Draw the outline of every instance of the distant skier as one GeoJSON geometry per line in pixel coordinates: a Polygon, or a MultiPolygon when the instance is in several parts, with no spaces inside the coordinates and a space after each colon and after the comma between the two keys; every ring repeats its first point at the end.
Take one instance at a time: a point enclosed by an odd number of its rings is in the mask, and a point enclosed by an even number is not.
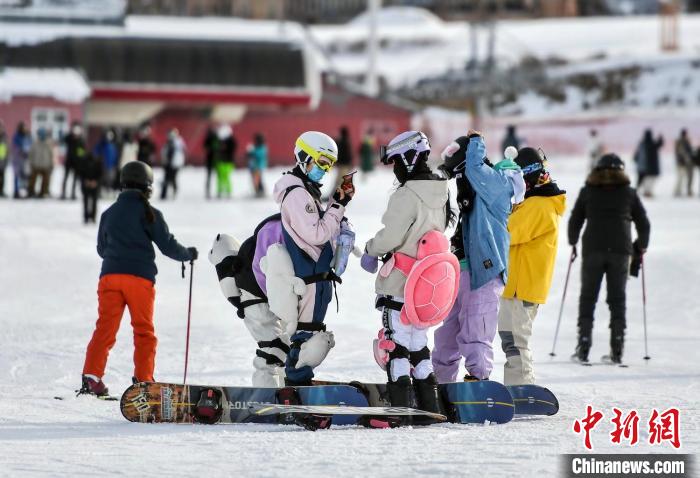
{"type": "Polygon", "coordinates": [[[692,196],[693,187],[692,187],[695,164],[693,148],[688,136],[686,129],[682,129],[680,135],[675,142],[676,171],[677,177],[674,192],[674,197],[681,197],[683,189],[687,189],[687,193],[688,197],[692,196]]]}
{"type": "Polygon", "coordinates": [[[167,140],[161,150],[161,161],[164,171],[164,177],[162,185],[160,200],[163,200],[167,198],[169,188],[172,187],[173,193],[173,197],[177,196],[178,187],[177,180],[178,171],[186,164],[186,158],[187,148],[185,143],[177,128],[173,128],[169,131],[167,140]]]}
{"type": "Polygon", "coordinates": [[[76,200],[76,184],[82,164],[81,164],[87,152],[81,124],[75,120],[72,125],[69,133],[65,135],[63,141],[65,145],[65,150],[64,173],[61,192],[61,199],[67,199],[66,189],[69,179],[69,177],[72,173],[72,185],[70,189],[70,200],[76,200]]]}
{"type": "Polygon", "coordinates": [[[296,139],[294,151],[296,166],[276,182],[273,195],[280,208],[284,244],[291,258],[295,275],[306,283],[306,290],[299,300],[295,324],[288,324],[288,329],[291,333],[291,345],[285,368],[287,384],[292,385],[310,385],[314,374],[312,370],[321,363],[334,345],[333,333],[326,331],[324,320],[327,308],[332,299],[334,282],[340,281],[332,268],[334,240],[341,231],[341,223],[346,207],[354,195],[354,189],[345,192],[339,187],[325,210],[321,204],[321,181],[337,160],[338,149],[332,138],[321,132],[307,131],[296,139]]]}
{"type": "Polygon", "coordinates": [[[624,333],[626,326],[626,285],[632,254],[644,255],[649,243],[650,224],[644,208],[635,190],[630,187],[630,181],[626,174],[624,162],[615,154],[609,153],[600,158],[596,167],[589,175],[577,199],[568,224],[568,237],[570,245],[575,249],[583,223],[587,222],[583,237],[581,277],[581,290],[579,302],[578,331],[578,343],[574,357],[578,361],[587,362],[592,343],[591,339],[595,307],[603,277],[606,276],[607,292],[607,301],[610,311],[610,359],[615,363],[621,363],[623,353],[624,333]],[[632,221],[636,225],[637,239],[632,243],[630,226],[632,221]]]}
{"type": "Polygon", "coordinates": [[[27,190],[27,181],[29,174],[29,168],[28,157],[32,142],[31,136],[28,132],[24,122],[20,122],[17,127],[12,139],[11,154],[11,163],[14,175],[14,191],[13,196],[16,200],[22,198],[22,192],[27,190]]]}
{"type": "Polygon", "coordinates": [[[46,129],[39,128],[36,141],[33,142],[29,150],[28,157],[28,163],[31,169],[29,178],[28,197],[44,198],[49,197],[49,192],[50,180],[53,169],[54,159],[53,143],[46,129]],[[37,182],[41,179],[41,188],[37,189],[37,182]]]}
{"type": "Polygon", "coordinates": [[[655,182],[660,174],[660,161],[659,152],[664,143],[663,137],[659,136],[654,140],[651,129],[646,129],[642,138],[634,154],[634,160],[637,166],[638,178],[637,189],[641,192],[644,197],[653,198],[653,190],[655,182]]]}
{"type": "Polygon", "coordinates": [[[510,159],[505,159],[493,165],[487,160],[484,140],[479,132],[470,131],[468,135],[458,138],[442,152],[444,163],[440,168],[451,178],[456,178],[460,214],[458,226],[452,241],[454,252],[460,260],[461,269],[459,291],[457,301],[443,325],[435,331],[435,349],[432,358],[439,383],[448,383],[456,380],[461,359],[464,358],[467,374],[464,381],[488,379],[493,368],[493,355],[492,344],[496,334],[498,322],[499,300],[507,280],[509,243],[507,226],[513,203],[521,203],[525,193],[525,185],[520,167],[510,159]]]}
{"type": "Polygon", "coordinates": [[[508,222],[508,231],[510,235],[510,248],[508,264],[508,277],[500,303],[498,326],[502,348],[506,356],[504,368],[504,385],[535,384],[535,378],[531,352],[529,344],[534,320],[540,305],[546,302],[552,278],[557,249],[560,218],[565,210],[566,192],[558,188],[546,168],[546,159],[541,152],[527,146],[518,151],[506,149],[506,158],[515,156],[515,162],[521,167],[526,185],[525,201],[514,207],[508,222]]]}
{"type": "Polygon", "coordinates": [[[83,201],[83,219],[85,224],[96,222],[97,206],[100,190],[100,185],[103,175],[103,167],[101,159],[90,153],[86,153],[83,157],[80,163],[80,167],[76,173],[80,176],[83,201]]]}
{"type": "Polygon", "coordinates": [[[235,156],[237,148],[237,142],[233,134],[232,128],[227,124],[223,124],[218,127],[216,136],[213,144],[214,158],[214,164],[217,175],[217,198],[231,198],[233,188],[231,180],[231,175],[235,167],[235,156]]]}
{"type": "Polygon", "coordinates": [[[253,139],[253,143],[247,146],[248,167],[250,171],[253,187],[255,197],[261,198],[265,196],[265,191],[263,177],[263,172],[267,169],[268,159],[268,148],[262,133],[256,133],[253,139]]]}
{"type": "MultiPolygon", "coordinates": [[[[415,307],[413,300],[405,297],[407,281],[411,276],[411,258],[417,258],[421,243],[427,241],[431,232],[438,233],[437,239],[443,238],[445,251],[449,253],[449,244],[443,233],[455,218],[449,204],[448,181],[433,173],[427,163],[431,149],[427,135],[418,131],[407,131],[397,136],[389,143],[381,160],[385,164],[392,164],[395,177],[399,185],[390,197],[386,210],[382,217],[383,228],[367,242],[361,262],[363,268],[370,273],[377,273],[379,257],[385,260],[375,282],[376,306],[382,313],[382,328],[378,341],[375,345],[375,354],[380,364],[386,366],[390,401],[393,406],[411,406],[411,389],[414,389],[418,408],[429,411],[440,413],[442,409],[428,344],[428,329],[433,323],[421,324],[407,320],[407,308],[415,307]]],[[[454,283],[450,284],[450,294],[454,297],[458,275],[458,264],[453,255],[454,265],[454,283]]]]}
{"type": "Polygon", "coordinates": [[[157,342],[153,324],[156,267],[153,241],[164,255],[178,261],[193,261],[197,259],[197,248],[181,246],[170,232],[161,212],[150,205],[149,198],[152,193],[153,173],[150,167],[140,160],[126,164],[121,172],[121,192],[115,203],[102,214],[98,230],[97,253],[103,259],[98,289],[98,318],[94,332],[87,348],[80,393],[103,396],[108,394],[108,390],[102,379],[106,366],[109,351],[113,347],[125,307],[128,307],[134,332],[134,380],[142,382],[154,381],[153,375],[157,342]]]}

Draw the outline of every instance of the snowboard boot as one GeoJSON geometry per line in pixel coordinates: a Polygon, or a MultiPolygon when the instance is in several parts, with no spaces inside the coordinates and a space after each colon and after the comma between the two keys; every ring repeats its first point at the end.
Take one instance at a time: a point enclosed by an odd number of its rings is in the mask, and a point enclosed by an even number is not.
{"type": "MultiPolygon", "coordinates": [[[[425,379],[413,379],[413,386],[416,398],[417,408],[422,410],[445,415],[445,412],[438,388],[438,384],[434,373],[430,373],[425,379]]],[[[438,423],[435,419],[424,417],[414,417],[413,424],[420,425],[428,425],[438,423]]]]}
{"type": "Polygon", "coordinates": [[[588,357],[591,345],[591,336],[590,332],[586,333],[579,328],[579,332],[578,343],[575,352],[572,356],[572,360],[582,363],[588,363],[589,361],[588,357]]]}
{"type": "MultiPolygon", "coordinates": [[[[388,398],[392,407],[413,407],[411,394],[412,390],[411,380],[409,376],[401,376],[395,382],[389,381],[387,385],[388,398]]],[[[395,417],[389,417],[390,427],[409,425],[412,423],[412,417],[408,416],[399,416],[395,417]]]]}
{"type": "Polygon", "coordinates": [[[109,396],[108,387],[103,383],[101,379],[90,375],[82,375],[82,385],[80,389],[77,394],[80,395],[84,394],[89,395],[93,395],[99,397],[105,397],[109,396]]]}
{"type": "MultiPolygon", "coordinates": [[[[313,431],[330,428],[332,421],[332,417],[327,415],[312,414],[306,413],[287,413],[279,415],[279,422],[283,424],[294,424],[302,427],[308,430],[313,431]]],[[[276,393],[277,403],[285,405],[297,405],[301,404],[301,400],[298,391],[292,387],[280,388],[276,393]]]]}
{"type": "Polygon", "coordinates": [[[467,373],[464,377],[463,380],[465,382],[475,382],[480,381],[480,379],[471,375],[467,373]]]}
{"type": "Polygon", "coordinates": [[[622,359],[624,343],[624,328],[621,329],[617,328],[611,328],[610,348],[610,358],[613,363],[618,364],[622,364],[622,359]]]}
{"type": "Polygon", "coordinates": [[[212,388],[208,388],[201,391],[199,400],[195,406],[193,416],[198,423],[211,424],[218,422],[222,415],[223,411],[223,407],[221,401],[222,395],[220,391],[212,388]]]}

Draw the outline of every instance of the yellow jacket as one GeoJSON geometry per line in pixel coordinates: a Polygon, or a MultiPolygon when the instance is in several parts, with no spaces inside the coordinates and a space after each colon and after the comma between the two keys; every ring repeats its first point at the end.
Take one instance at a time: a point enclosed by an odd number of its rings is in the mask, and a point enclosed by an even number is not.
{"type": "Polygon", "coordinates": [[[503,294],[503,298],[514,298],[543,305],[546,301],[552,278],[557,249],[559,220],[565,210],[566,198],[565,193],[554,196],[531,196],[515,208],[509,219],[508,228],[510,235],[510,243],[508,280],[503,294]]]}

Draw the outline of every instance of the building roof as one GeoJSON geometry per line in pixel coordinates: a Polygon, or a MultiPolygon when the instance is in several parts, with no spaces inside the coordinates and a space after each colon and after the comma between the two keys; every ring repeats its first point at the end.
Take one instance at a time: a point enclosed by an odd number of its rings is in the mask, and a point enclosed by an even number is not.
{"type": "Polygon", "coordinates": [[[300,37],[299,26],[294,24],[282,25],[278,22],[211,19],[188,19],[169,17],[128,17],[124,27],[113,26],[0,23],[0,54],[0,66],[35,68],[73,68],[83,72],[91,85],[95,99],[177,101],[219,103],[262,103],[314,105],[320,95],[320,75],[313,57],[300,37]]]}
{"type": "Polygon", "coordinates": [[[0,71],[0,102],[9,102],[13,97],[26,96],[49,97],[67,103],[82,103],[90,94],[91,90],[84,78],[76,70],[67,68],[55,69],[25,68],[7,68],[0,71]]]}

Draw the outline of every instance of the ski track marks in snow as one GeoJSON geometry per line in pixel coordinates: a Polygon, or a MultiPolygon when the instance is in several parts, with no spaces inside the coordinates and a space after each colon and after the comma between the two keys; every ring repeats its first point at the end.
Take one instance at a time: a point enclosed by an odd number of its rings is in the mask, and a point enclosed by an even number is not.
{"type": "MultiPolygon", "coordinates": [[[[96,227],[81,225],[81,202],[49,200],[3,201],[0,205],[0,248],[2,252],[0,338],[0,476],[135,476],[147,467],[161,474],[219,473],[228,476],[461,476],[473,474],[493,476],[555,476],[559,454],[584,452],[582,437],[571,432],[574,419],[582,418],[589,403],[606,415],[592,435],[595,452],[674,452],[670,445],[647,446],[646,423],[652,408],[663,410],[675,405],[681,409],[682,453],[697,453],[700,439],[697,399],[699,392],[700,333],[697,324],[700,301],[696,288],[700,254],[695,246],[700,233],[700,198],[671,199],[673,158],[664,158],[665,174],[656,186],[658,198],[644,201],[653,225],[647,264],[649,350],[652,360],[644,363],[640,280],[631,278],[628,287],[628,326],[625,358],[630,367],[584,367],[568,362],[575,344],[580,259],[574,264],[555,358],[549,358],[569,252],[566,239],[566,220],[583,180],[584,158],[551,158],[548,163],[553,176],[568,193],[568,210],[561,224],[560,246],[549,303],[541,308],[534,329],[533,344],[538,380],[557,394],[562,408],[557,416],[521,419],[499,426],[439,425],[427,428],[378,430],[344,427],[313,433],[294,427],[270,425],[197,426],[132,424],[122,419],[117,402],[103,402],[84,397],[75,398],[85,350],[96,320],[96,289],[100,262],[95,250],[96,227]],[[610,445],[612,406],[640,413],[640,443],[634,449],[610,445]]],[[[191,383],[249,385],[255,346],[233,308],[222,297],[215,272],[205,257],[216,234],[223,231],[244,240],[262,218],[277,211],[273,200],[250,200],[251,189],[246,171],[234,173],[234,201],[203,200],[204,170],[188,168],[180,172],[181,195],[174,201],[153,201],[163,211],[173,233],[184,244],[199,247],[200,259],[195,266],[189,377],[191,383]]],[[[318,378],[381,381],[385,378],[372,359],[371,342],[380,326],[380,316],[373,308],[373,280],[353,257],[339,290],[340,314],[330,305],[327,322],[338,343],[317,373],[318,378]]],[[[155,377],[167,381],[181,381],[183,372],[188,283],[180,277],[180,264],[159,255],[155,323],[159,344],[155,377]]],[[[392,175],[386,169],[357,184],[358,194],[347,210],[361,246],[379,229],[382,210],[392,189],[392,175]]],[[[132,372],[132,331],[126,314],[104,378],[112,393],[118,396],[130,383],[132,372]]],[[[592,358],[608,352],[607,307],[602,296],[598,304],[592,358]]],[[[502,380],[503,355],[496,337],[493,379],[502,380]]],[[[265,172],[269,192],[281,170],[265,172]]],[[[56,194],[63,171],[54,171],[52,189],[56,194]]],[[[112,201],[104,198],[99,205],[103,211],[112,201]]]]}

